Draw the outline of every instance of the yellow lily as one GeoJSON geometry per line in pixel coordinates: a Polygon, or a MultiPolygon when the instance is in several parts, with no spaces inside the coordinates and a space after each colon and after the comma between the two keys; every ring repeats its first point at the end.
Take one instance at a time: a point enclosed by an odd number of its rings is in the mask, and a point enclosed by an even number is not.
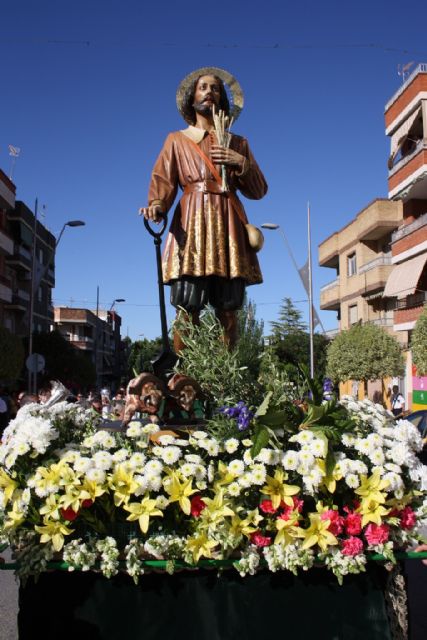
{"type": "Polygon", "coordinates": [[[55,495],[56,494],[52,494],[47,497],[44,505],[39,509],[39,513],[44,516],[46,516],[50,519],[59,520],[60,516],[59,510],[61,507],[55,495]]]}
{"type": "Polygon", "coordinates": [[[275,472],[274,477],[267,476],[266,479],[267,484],[261,489],[261,493],[270,496],[274,509],[278,509],[282,500],[289,506],[293,506],[293,500],[291,496],[296,495],[300,490],[300,486],[283,484],[285,479],[289,476],[283,471],[278,468],[275,472]]]}
{"type": "Polygon", "coordinates": [[[334,493],[336,489],[336,482],[341,479],[343,476],[339,469],[337,463],[329,474],[327,474],[326,469],[326,461],[323,459],[317,459],[316,464],[322,475],[322,479],[321,486],[325,487],[329,493],[334,493]]]}
{"type": "Polygon", "coordinates": [[[297,537],[299,537],[300,528],[294,524],[298,521],[299,513],[296,511],[289,514],[290,518],[286,520],[280,518],[276,520],[275,524],[278,532],[275,537],[274,544],[283,544],[285,545],[293,543],[297,537]],[[295,514],[295,518],[293,517],[295,514]]]}
{"type": "Polygon", "coordinates": [[[61,478],[61,469],[63,462],[53,464],[48,467],[38,467],[36,471],[37,478],[35,481],[35,488],[40,489],[44,493],[52,493],[52,491],[56,491],[59,486],[61,478]]]}
{"type": "Polygon", "coordinates": [[[187,540],[186,547],[192,554],[194,563],[197,563],[202,556],[208,558],[212,558],[212,549],[219,544],[218,542],[209,539],[206,534],[202,534],[194,538],[190,538],[187,540]]]}
{"type": "Polygon", "coordinates": [[[386,515],[391,511],[384,507],[383,504],[384,500],[380,501],[375,500],[369,497],[362,499],[360,505],[356,511],[362,515],[362,527],[371,522],[375,523],[377,526],[381,525],[381,518],[386,515]]]}
{"type": "Polygon", "coordinates": [[[192,478],[184,479],[182,483],[176,473],[172,472],[165,483],[165,489],[170,496],[169,503],[178,502],[183,512],[187,515],[189,515],[191,511],[191,503],[188,497],[198,491],[192,488],[192,478]]]}
{"type": "Polygon", "coordinates": [[[0,469],[0,488],[3,489],[3,507],[7,507],[6,506],[10,500],[11,502],[13,495],[14,491],[19,487],[18,483],[14,480],[2,469],[0,469]]]}
{"type": "Polygon", "coordinates": [[[214,484],[214,488],[216,491],[218,487],[224,486],[229,484],[235,480],[235,475],[229,472],[227,465],[220,461],[218,463],[218,468],[219,478],[214,484]]]}
{"type": "Polygon", "coordinates": [[[123,508],[131,514],[127,518],[128,521],[134,521],[138,520],[142,533],[147,533],[148,530],[150,517],[158,516],[163,517],[163,513],[160,509],[156,508],[156,500],[150,499],[148,493],[141,502],[131,502],[123,508]]]}
{"type": "Polygon", "coordinates": [[[87,492],[88,498],[94,502],[96,498],[104,494],[107,490],[103,486],[94,481],[89,480],[85,479],[81,487],[81,491],[87,492]]]}
{"type": "Polygon", "coordinates": [[[371,500],[374,500],[380,503],[384,502],[386,495],[381,491],[389,486],[389,482],[381,479],[381,475],[379,471],[375,471],[372,475],[368,477],[364,475],[361,478],[361,483],[359,488],[355,489],[355,493],[363,498],[367,498],[371,500]]]}
{"type": "Polygon", "coordinates": [[[298,537],[305,539],[302,545],[302,549],[307,549],[317,544],[324,552],[328,546],[332,546],[338,544],[338,540],[328,529],[331,520],[321,520],[321,513],[309,513],[310,521],[310,525],[308,529],[299,528],[298,533],[298,537]]]}
{"type": "Polygon", "coordinates": [[[113,474],[109,477],[108,482],[109,486],[114,490],[114,502],[115,506],[119,506],[124,503],[127,504],[132,494],[137,490],[138,486],[137,482],[135,481],[133,472],[129,472],[124,464],[120,464],[115,467],[113,474]]]}
{"type": "Polygon", "coordinates": [[[203,498],[206,508],[201,513],[200,519],[203,526],[215,526],[220,521],[229,516],[234,516],[234,511],[228,506],[228,502],[224,498],[223,491],[218,491],[213,498],[203,498]]]}
{"type": "Polygon", "coordinates": [[[231,521],[231,525],[229,530],[231,534],[237,537],[243,535],[247,537],[258,530],[258,525],[260,521],[264,519],[259,513],[258,509],[255,509],[249,512],[248,511],[246,518],[242,519],[236,514],[232,517],[231,521]]]}
{"type": "Polygon", "coordinates": [[[59,552],[62,548],[64,544],[64,535],[69,535],[74,531],[60,521],[50,520],[45,517],[43,520],[44,526],[35,525],[35,530],[41,534],[40,541],[42,543],[47,543],[51,541],[55,551],[59,552]]]}
{"type": "Polygon", "coordinates": [[[4,523],[4,529],[7,530],[14,529],[20,526],[25,520],[25,513],[18,508],[18,500],[14,500],[13,504],[12,509],[6,513],[7,518],[4,523]]]}

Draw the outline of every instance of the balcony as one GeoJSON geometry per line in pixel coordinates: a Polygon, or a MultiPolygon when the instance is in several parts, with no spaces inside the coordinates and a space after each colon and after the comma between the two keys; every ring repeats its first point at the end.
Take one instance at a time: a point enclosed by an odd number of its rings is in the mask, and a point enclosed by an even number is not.
{"type": "Polygon", "coordinates": [[[424,213],[415,220],[409,224],[403,226],[394,231],[392,235],[392,243],[399,241],[418,230],[427,225],[427,213],[424,213]]]}
{"type": "Polygon", "coordinates": [[[401,159],[392,169],[389,173],[388,182],[389,197],[394,199],[398,198],[402,200],[417,199],[427,199],[427,145],[422,139],[413,152],[409,155],[401,159]]]}
{"type": "Polygon", "coordinates": [[[12,294],[11,302],[7,306],[8,310],[9,309],[26,312],[29,308],[30,300],[30,294],[22,289],[15,289],[12,294]]]}
{"type": "Polygon", "coordinates": [[[319,265],[326,267],[338,268],[339,262],[339,241],[338,243],[339,234],[336,232],[319,245],[319,265]]]}
{"type": "Polygon", "coordinates": [[[402,220],[402,212],[401,207],[394,202],[387,200],[377,199],[357,215],[358,228],[357,241],[368,241],[377,240],[384,237],[398,227],[402,220]]]}
{"type": "Polygon", "coordinates": [[[320,308],[324,310],[338,310],[340,306],[340,286],[338,278],[333,281],[321,287],[320,294],[320,308]]]}
{"type": "Polygon", "coordinates": [[[15,245],[14,250],[11,255],[7,257],[7,264],[21,267],[28,271],[31,271],[32,261],[31,253],[21,245],[15,245]]]}
{"type": "Polygon", "coordinates": [[[387,266],[392,264],[391,260],[392,260],[391,252],[389,252],[379,256],[368,262],[360,266],[359,270],[359,274],[361,274],[381,266],[387,266]]]}
{"type": "Polygon", "coordinates": [[[396,304],[395,308],[396,310],[413,308],[415,307],[422,306],[427,302],[427,291],[421,291],[410,295],[405,298],[396,300],[396,304]]]}
{"type": "Polygon", "coordinates": [[[4,230],[0,229],[0,252],[5,253],[3,254],[9,255],[13,254],[14,248],[14,244],[13,239],[8,236],[5,232],[4,230]]]}

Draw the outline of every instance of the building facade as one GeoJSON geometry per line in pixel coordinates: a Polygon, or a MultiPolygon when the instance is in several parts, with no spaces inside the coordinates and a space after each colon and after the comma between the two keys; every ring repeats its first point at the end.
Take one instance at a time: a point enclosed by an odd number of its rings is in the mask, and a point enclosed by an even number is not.
{"type": "Polygon", "coordinates": [[[119,315],[113,311],[105,311],[101,310],[97,313],[88,309],[64,307],[54,307],[54,325],[64,338],[83,353],[94,363],[96,370],[98,387],[106,386],[110,387],[118,384],[123,373],[124,359],[123,346],[120,333],[121,319],[119,315]]]}
{"type": "Polygon", "coordinates": [[[15,200],[15,186],[0,169],[0,323],[12,333],[22,337],[28,337],[30,329],[30,316],[32,316],[32,332],[49,332],[53,324],[52,289],[55,284],[55,271],[54,267],[56,243],[55,237],[37,220],[35,215],[23,202],[15,200]]]}
{"type": "MultiPolygon", "coordinates": [[[[403,219],[400,226],[392,235],[391,247],[393,268],[386,285],[384,295],[394,301],[395,306],[393,326],[401,341],[410,345],[412,331],[418,318],[427,302],[427,64],[419,64],[385,106],[385,121],[386,133],[390,138],[391,149],[388,164],[389,173],[388,178],[389,198],[402,204],[403,219]]],[[[407,354],[408,363],[409,399],[413,409],[427,409],[427,377],[420,378],[412,366],[410,348],[407,354]]]]}

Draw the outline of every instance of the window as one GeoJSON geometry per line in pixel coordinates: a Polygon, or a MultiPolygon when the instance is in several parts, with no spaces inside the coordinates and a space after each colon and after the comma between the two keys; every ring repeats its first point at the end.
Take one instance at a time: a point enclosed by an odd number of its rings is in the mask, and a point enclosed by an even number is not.
{"type": "Polygon", "coordinates": [[[42,289],[40,286],[37,291],[37,298],[38,302],[42,303],[42,289]]]}
{"type": "Polygon", "coordinates": [[[357,273],[356,254],[357,253],[354,253],[347,256],[347,272],[349,277],[354,275],[357,273]]]}
{"type": "Polygon", "coordinates": [[[351,305],[353,306],[349,306],[348,310],[349,314],[349,325],[351,326],[357,323],[358,319],[358,309],[357,305],[351,305]]]}

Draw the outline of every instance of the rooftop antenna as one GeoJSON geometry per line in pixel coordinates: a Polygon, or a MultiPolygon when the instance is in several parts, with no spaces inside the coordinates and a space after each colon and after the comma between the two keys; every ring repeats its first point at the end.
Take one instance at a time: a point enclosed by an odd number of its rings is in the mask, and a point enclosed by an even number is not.
{"type": "Polygon", "coordinates": [[[409,70],[414,63],[414,61],[412,61],[405,64],[399,64],[398,67],[398,75],[402,77],[402,83],[404,83],[409,74],[409,70]]]}
{"type": "Polygon", "coordinates": [[[10,171],[9,176],[9,178],[12,182],[13,176],[13,172],[16,160],[19,157],[21,149],[12,145],[8,145],[9,155],[12,157],[10,171]]]}

